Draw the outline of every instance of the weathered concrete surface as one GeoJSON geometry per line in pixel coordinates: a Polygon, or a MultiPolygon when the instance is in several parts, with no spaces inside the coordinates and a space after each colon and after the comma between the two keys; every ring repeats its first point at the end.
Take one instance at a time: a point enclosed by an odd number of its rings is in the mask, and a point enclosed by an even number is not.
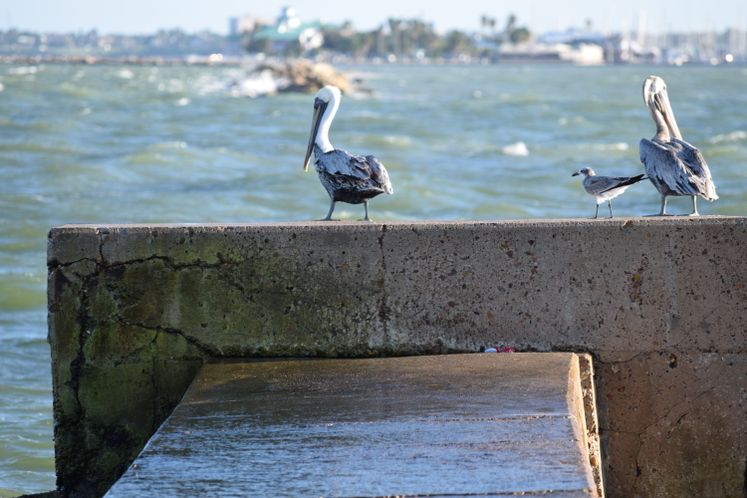
{"type": "Polygon", "coordinates": [[[289,360],[205,365],[179,405],[120,480],[106,493],[109,498],[140,496],[446,496],[463,495],[500,496],[530,495],[596,497],[583,428],[585,424],[578,357],[571,353],[537,353],[477,354],[346,360],[289,360]]]}
{"type": "Polygon", "coordinates": [[[224,226],[67,226],[50,232],[50,338],[53,348],[58,479],[62,490],[101,493],[122,471],[176,402],[203,358],[234,356],[309,356],[350,357],[470,351],[498,342],[524,350],[588,351],[594,355],[607,496],[709,496],[742,496],[744,490],[747,368],[744,327],[747,322],[747,219],[702,217],[508,222],[386,224],[322,223],[224,226]]]}

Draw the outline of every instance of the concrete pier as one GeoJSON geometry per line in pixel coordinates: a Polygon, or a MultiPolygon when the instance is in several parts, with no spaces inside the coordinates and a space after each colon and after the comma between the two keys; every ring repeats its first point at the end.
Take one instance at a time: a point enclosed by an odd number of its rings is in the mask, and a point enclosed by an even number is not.
{"type": "Polygon", "coordinates": [[[49,317],[53,362],[56,460],[59,490],[64,494],[100,496],[124,471],[178,402],[204,361],[230,357],[364,357],[469,352],[498,343],[524,351],[566,351],[591,353],[594,365],[606,496],[742,496],[745,486],[747,364],[744,327],[747,322],[747,218],[704,217],[595,220],[555,220],[483,223],[300,223],[253,225],[64,226],[51,230],[49,241],[49,317]]]}
{"type": "Polygon", "coordinates": [[[108,498],[144,496],[493,496],[540,495],[550,497],[597,497],[589,458],[579,360],[573,353],[486,353],[398,358],[297,360],[208,364],[202,370],[179,405],[121,479],[106,493],[108,498]]]}

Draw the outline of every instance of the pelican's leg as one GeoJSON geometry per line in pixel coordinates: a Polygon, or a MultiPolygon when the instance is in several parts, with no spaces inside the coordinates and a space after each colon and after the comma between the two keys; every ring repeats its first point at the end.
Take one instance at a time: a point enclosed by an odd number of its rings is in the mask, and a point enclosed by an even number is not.
{"type": "Polygon", "coordinates": [[[696,200],[697,196],[693,195],[692,198],[693,211],[692,212],[689,216],[700,216],[700,215],[697,209],[697,205],[696,200]]]}
{"type": "Polygon", "coordinates": [[[332,216],[335,206],[335,202],[333,198],[331,198],[330,201],[330,207],[328,212],[326,216],[322,221],[328,221],[332,220],[331,216],[332,216]]]}
{"type": "Polygon", "coordinates": [[[607,200],[610,214],[610,218],[613,218],[613,214],[611,206],[611,201],[609,200],[607,200]]]}
{"type": "Polygon", "coordinates": [[[662,195],[661,207],[660,211],[659,216],[665,216],[666,214],[666,196],[664,195],[662,195]]]}
{"type": "Polygon", "coordinates": [[[364,202],[365,216],[363,221],[367,221],[369,222],[373,221],[369,218],[368,205],[368,200],[364,200],[364,202]]]}
{"type": "Polygon", "coordinates": [[[599,204],[596,204],[596,206],[595,215],[591,218],[593,219],[597,219],[598,215],[598,212],[599,204]]]}

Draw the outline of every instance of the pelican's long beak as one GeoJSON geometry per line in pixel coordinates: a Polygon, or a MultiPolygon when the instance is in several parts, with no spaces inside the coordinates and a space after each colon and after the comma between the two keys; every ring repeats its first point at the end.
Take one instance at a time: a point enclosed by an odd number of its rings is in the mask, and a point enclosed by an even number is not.
{"type": "Polygon", "coordinates": [[[666,87],[661,79],[655,76],[650,76],[644,81],[643,92],[643,97],[646,104],[653,112],[658,111],[661,115],[667,128],[669,135],[678,139],[682,139],[673,111],[670,104],[666,87]]]}
{"type": "Polygon", "coordinates": [[[304,161],[304,171],[307,171],[316,138],[321,120],[328,104],[320,99],[315,99],[313,116],[312,117],[312,121],[310,134],[304,161]]]}
{"type": "Polygon", "coordinates": [[[667,90],[665,89],[654,96],[657,107],[661,112],[669,130],[670,135],[681,140],[682,136],[679,129],[668,97],[667,90]]]}

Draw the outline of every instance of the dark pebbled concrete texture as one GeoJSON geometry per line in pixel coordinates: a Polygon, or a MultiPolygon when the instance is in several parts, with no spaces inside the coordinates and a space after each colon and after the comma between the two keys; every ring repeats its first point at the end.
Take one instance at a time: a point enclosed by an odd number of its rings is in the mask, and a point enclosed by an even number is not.
{"type": "Polygon", "coordinates": [[[584,351],[594,356],[607,496],[742,496],[745,484],[747,366],[744,327],[747,322],[747,218],[704,217],[461,223],[297,223],[258,225],[67,226],[51,229],[49,241],[50,341],[52,345],[58,485],[63,494],[100,495],[116,479],[179,399],[203,360],[215,357],[294,356],[361,357],[473,351],[497,343],[528,351],[584,351]]]}

